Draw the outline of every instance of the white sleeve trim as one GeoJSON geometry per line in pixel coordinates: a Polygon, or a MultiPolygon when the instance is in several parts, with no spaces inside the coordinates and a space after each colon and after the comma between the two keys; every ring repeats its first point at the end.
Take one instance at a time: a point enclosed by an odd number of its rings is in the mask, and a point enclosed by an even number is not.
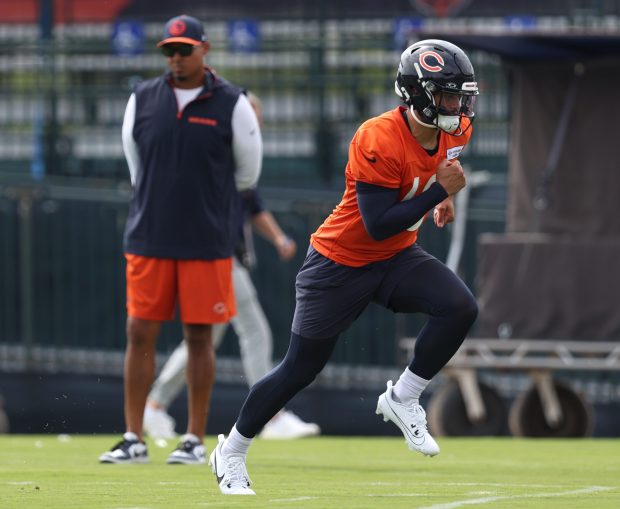
{"type": "Polygon", "coordinates": [[[135,121],[136,105],[136,101],[135,94],[132,93],[127,104],[124,116],[122,128],[122,143],[124,152],[129,169],[131,184],[135,186],[138,170],[140,166],[140,161],[138,147],[133,136],[133,130],[135,121]]]}
{"type": "Polygon", "coordinates": [[[232,113],[232,123],[233,141],[232,146],[236,169],[235,174],[235,180],[238,191],[245,190],[255,186],[259,178],[262,165],[262,138],[257,117],[246,95],[241,93],[232,113]]]}

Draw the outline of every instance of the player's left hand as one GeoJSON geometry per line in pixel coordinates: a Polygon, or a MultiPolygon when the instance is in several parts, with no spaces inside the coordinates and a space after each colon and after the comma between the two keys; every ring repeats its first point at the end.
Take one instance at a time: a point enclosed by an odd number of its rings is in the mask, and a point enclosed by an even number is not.
{"type": "Polygon", "coordinates": [[[453,198],[451,195],[436,206],[433,213],[433,217],[435,225],[440,228],[444,227],[447,224],[454,221],[455,216],[455,212],[453,198]]]}

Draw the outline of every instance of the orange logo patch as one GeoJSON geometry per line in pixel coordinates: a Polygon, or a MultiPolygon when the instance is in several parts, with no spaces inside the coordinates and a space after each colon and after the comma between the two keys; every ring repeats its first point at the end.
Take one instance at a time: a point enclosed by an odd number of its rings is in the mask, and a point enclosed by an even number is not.
{"type": "Polygon", "coordinates": [[[218,124],[217,120],[209,118],[198,117],[194,116],[190,116],[189,118],[188,116],[188,122],[193,123],[195,123],[205,125],[214,126],[218,125],[218,124]]]}

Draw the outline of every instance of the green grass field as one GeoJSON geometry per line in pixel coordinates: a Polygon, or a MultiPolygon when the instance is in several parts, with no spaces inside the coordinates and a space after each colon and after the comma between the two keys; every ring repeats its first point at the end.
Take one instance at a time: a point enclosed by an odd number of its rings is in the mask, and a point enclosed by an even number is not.
{"type": "MultiPolygon", "coordinates": [[[[118,437],[77,435],[65,438],[49,435],[0,435],[0,509],[36,509],[103,508],[107,509],[262,508],[390,508],[419,508],[446,509],[464,507],[507,508],[620,509],[620,440],[529,440],[505,438],[469,439],[441,438],[442,453],[432,459],[408,451],[402,438],[359,438],[324,437],[293,441],[254,441],[248,457],[248,467],[257,497],[225,497],[220,494],[209,467],[167,466],[164,461],[172,447],[160,448],[148,441],[151,463],[147,465],[101,465],[96,461],[99,454],[113,445],[118,437]]],[[[215,437],[206,439],[208,449],[215,445],[215,437]]]]}

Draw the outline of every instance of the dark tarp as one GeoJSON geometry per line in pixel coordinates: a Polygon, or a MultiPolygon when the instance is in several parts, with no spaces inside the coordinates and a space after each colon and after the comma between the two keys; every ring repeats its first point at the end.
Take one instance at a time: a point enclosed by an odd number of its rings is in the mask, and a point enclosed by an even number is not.
{"type": "Polygon", "coordinates": [[[575,237],[540,234],[483,234],[478,241],[478,275],[479,282],[477,295],[480,312],[476,334],[483,337],[503,336],[530,339],[615,340],[620,340],[620,285],[618,280],[620,253],[620,239],[586,240],[575,237]]]}
{"type": "Polygon", "coordinates": [[[509,232],[537,231],[587,237],[620,236],[620,141],[617,134],[620,123],[620,96],[617,89],[620,79],[620,58],[609,61],[584,64],[582,76],[576,75],[572,63],[521,63],[515,67],[513,78],[507,228],[509,232]],[[536,211],[533,204],[538,189],[545,180],[544,174],[557,131],[561,128],[560,121],[563,109],[570,111],[565,137],[559,143],[557,164],[551,170],[548,187],[548,207],[542,211],[536,211]],[[576,87],[576,99],[571,107],[567,102],[570,86],[576,87]]]}

